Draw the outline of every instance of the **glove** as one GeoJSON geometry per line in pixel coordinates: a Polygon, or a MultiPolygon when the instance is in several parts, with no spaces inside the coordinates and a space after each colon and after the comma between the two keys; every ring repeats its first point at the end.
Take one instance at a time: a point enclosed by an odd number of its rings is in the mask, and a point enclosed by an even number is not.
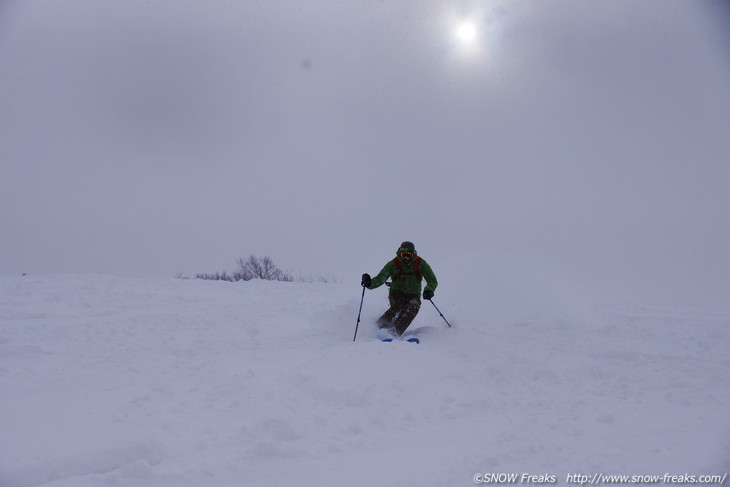
{"type": "Polygon", "coordinates": [[[370,287],[371,283],[372,285],[372,280],[370,275],[366,273],[362,275],[361,285],[364,287],[370,287]]]}
{"type": "Polygon", "coordinates": [[[429,300],[434,297],[434,293],[432,290],[428,289],[425,289],[423,293],[423,297],[425,300],[429,300]]]}

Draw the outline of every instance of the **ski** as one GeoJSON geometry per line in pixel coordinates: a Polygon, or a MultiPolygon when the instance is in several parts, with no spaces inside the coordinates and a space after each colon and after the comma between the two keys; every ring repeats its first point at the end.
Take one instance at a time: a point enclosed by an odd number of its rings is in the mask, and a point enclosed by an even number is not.
{"type": "MultiPolygon", "coordinates": [[[[398,341],[406,341],[412,343],[419,344],[420,342],[421,341],[417,338],[413,337],[406,339],[398,339],[398,341]]],[[[392,342],[396,340],[393,338],[387,337],[389,338],[385,338],[381,339],[381,341],[386,342],[392,342]]]]}

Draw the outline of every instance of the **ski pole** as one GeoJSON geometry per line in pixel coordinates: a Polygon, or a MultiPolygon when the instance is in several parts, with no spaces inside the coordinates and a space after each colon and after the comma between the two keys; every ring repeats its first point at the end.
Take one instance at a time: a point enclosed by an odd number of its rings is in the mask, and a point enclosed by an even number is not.
{"type": "Polygon", "coordinates": [[[446,323],[450,328],[452,327],[441,312],[440,311],[433,301],[430,298],[429,300],[440,315],[444,320],[446,323]]]}
{"type": "Polygon", "coordinates": [[[358,315],[357,321],[353,342],[356,340],[357,333],[360,321],[361,314],[364,298],[365,290],[366,288],[363,284],[363,290],[361,299],[360,308],[358,315]]]}

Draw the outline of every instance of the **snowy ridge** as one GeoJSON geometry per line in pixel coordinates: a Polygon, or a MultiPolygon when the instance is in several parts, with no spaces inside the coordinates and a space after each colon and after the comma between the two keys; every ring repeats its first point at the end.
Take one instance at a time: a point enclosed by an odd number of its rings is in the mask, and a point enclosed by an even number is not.
{"type": "Polygon", "coordinates": [[[385,305],[384,292],[368,292],[357,343],[351,342],[360,298],[357,285],[126,279],[102,276],[0,276],[0,481],[1,487],[122,485],[129,486],[443,486],[474,485],[473,476],[478,472],[552,474],[563,485],[568,474],[716,474],[730,471],[730,357],[730,312],[703,308],[609,306],[584,319],[554,314],[491,320],[482,303],[437,301],[455,327],[449,330],[435,311],[425,306],[412,326],[423,341],[418,347],[405,342],[381,343],[372,324],[385,305]]]}

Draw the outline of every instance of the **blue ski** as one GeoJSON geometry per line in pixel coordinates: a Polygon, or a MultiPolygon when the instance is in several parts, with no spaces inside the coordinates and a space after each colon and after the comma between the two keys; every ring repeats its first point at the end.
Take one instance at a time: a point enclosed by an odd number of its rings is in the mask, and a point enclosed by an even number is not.
{"type": "MultiPolygon", "coordinates": [[[[420,343],[420,340],[417,338],[413,337],[405,340],[405,341],[418,344],[420,343]]],[[[384,342],[392,342],[396,339],[388,337],[390,338],[385,338],[381,340],[384,342]]],[[[402,341],[404,340],[400,340],[398,341],[402,341]]]]}

